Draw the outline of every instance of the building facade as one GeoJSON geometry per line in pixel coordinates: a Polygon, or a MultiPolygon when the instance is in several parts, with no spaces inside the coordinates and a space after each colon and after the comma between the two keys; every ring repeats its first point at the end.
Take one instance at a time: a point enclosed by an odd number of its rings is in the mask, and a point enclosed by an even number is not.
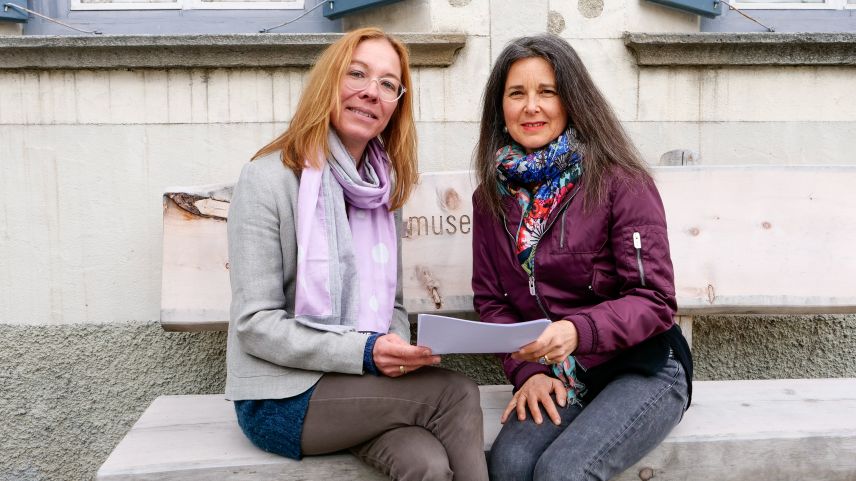
{"type": "MultiPolygon", "coordinates": [[[[856,24],[854,0],[822,0],[817,3],[733,3],[758,22],[731,11],[711,20],[641,0],[403,0],[329,20],[322,13],[312,0],[250,8],[193,0],[141,4],[79,0],[35,0],[29,8],[100,35],[86,36],[32,16],[26,24],[0,22],[0,325],[0,429],[0,480],[88,479],[148,404],[160,394],[222,393],[225,377],[225,335],[221,333],[166,333],[158,326],[161,272],[161,193],[169,186],[232,182],[255,151],[287,127],[312,59],[335,32],[368,25],[423,35],[409,37],[413,50],[426,41],[447,42],[448,61],[421,54],[414,70],[420,171],[431,172],[467,169],[477,137],[482,90],[493,60],[510,38],[549,31],[567,39],[577,50],[649,164],[856,164],[856,24]],[[669,57],[646,50],[654,39],[669,44],[669,57]],[[288,20],[296,21],[280,30],[294,35],[254,34],[288,20]],[[744,35],[765,30],[763,24],[789,34],[744,35]],[[729,45],[725,54],[712,54],[711,42],[729,45]]],[[[695,323],[694,348],[699,379],[744,379],[856,376],[856,318],[828,315],[745,320],[739,317],[704,317],[695,323]]],[[[502,382],[491,359],[461,357],[447,362],[486,383],[502,382]]]]}

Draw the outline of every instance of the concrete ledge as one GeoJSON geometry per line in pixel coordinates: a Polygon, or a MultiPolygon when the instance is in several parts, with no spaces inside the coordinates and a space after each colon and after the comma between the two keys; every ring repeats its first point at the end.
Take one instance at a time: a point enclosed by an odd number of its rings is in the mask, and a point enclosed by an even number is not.
{"type": "Polygon", "coordinates": [[[776,66],[791,65],[856,65],[856,33],[707,33],[685,34],[650,34],[629,32],[624,34],[624,43],[633,53],[639,66],[705,66],[772,65],[776,66]]]}
{"type": "MultiPolygon", "coordinates": [[[[338,33],[324,34],[239,34],[221,35],[43,36],[0,37],[0,70],[21,69],[105,69],[128,68],[237,68],[278,67],[310,67],[321,51],[343,35],[338,33]]],[[[410,48],[411,66],[447,67],[453,63],[457,53],[465,44],[466,36],[462,34],[406,34],[394,34],[410,48]]]]}

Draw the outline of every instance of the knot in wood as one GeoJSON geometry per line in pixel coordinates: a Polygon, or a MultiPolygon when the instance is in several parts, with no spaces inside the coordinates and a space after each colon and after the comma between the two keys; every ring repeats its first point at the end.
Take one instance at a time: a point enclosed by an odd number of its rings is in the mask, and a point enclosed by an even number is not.
{"type": "Polygon", "coordinates": [[[648,481],[654,477],[654,471],[653,469],[649,467],[644,467],[646,468],[641,469],[638,475],[641,480],[644,481],[648,481]]]}
{"type": "Polygon", "coordinates": [[[458,210],[461,206],[462,200],[460,194],[453,188],[448,188],[443,191],[440,201],[442,209],[447,212],[452,211],[458,210]]]}

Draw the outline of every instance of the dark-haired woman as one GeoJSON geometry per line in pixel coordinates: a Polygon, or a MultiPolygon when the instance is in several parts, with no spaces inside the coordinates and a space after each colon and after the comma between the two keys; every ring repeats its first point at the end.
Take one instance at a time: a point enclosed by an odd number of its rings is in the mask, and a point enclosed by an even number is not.
{"type": "Polygon", "coordinates": [[[663,205],[645,165],[571,45],[556,36],[544,35],[513,40],[500,54],[487,83],[476,162],[480,183],[474,198],[474,305],[483,321],[505,324],[546,317],[553,321],[536,341],[502,357],[503,368],[515,392],[502,417],[503,427],[491,450],[489,469],[492,480],[606,480],[625,470],[659,444],[680,420],[690,401],[692,363],[688,346],[673,318],[676,308],[673,278],[663,205]]]}

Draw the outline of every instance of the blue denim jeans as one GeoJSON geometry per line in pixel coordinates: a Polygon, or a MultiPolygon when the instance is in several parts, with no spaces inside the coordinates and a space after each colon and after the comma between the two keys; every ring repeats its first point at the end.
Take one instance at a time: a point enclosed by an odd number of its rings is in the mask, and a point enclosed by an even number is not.
{"type": "Polygon", "coordinates": [[[653,376],[626,374],[616,377],[589,403],[583,407],[575,406],[557,407],[563,422],[559,425],[553,424],[542,408],[543,423],[539,426],[532,421],[531,414],[521,423],[513,414],[502,428],[490,452],[489,471],[491,481],[558,481],[607,480],[627,469],[656,447],[681,420],[688,400],[687,386],[684,370],[680,363],[670,356],[663,368],[653,376]]]}

